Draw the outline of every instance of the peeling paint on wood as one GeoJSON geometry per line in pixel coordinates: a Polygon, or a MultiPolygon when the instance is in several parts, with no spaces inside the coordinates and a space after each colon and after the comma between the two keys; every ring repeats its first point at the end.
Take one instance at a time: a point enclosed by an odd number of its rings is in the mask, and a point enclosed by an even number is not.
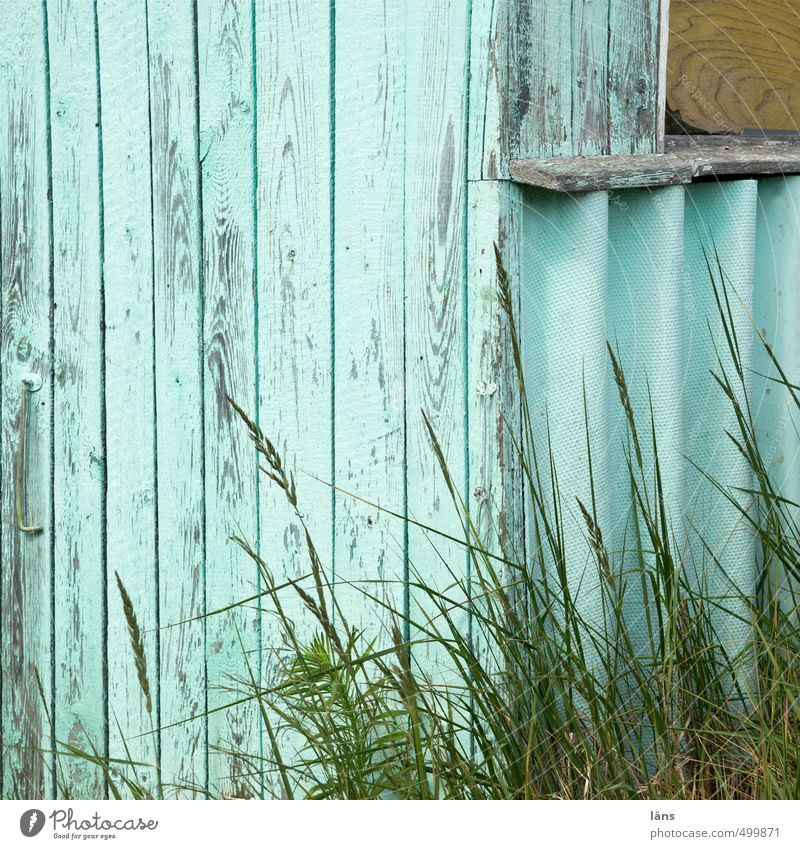
{"type": "Polygon", "coordinates": [[[608,154],[641,154],[658,152],[660,122],[658,113],[660,68],[659,60],[660,32],[660,8],[662,0],[637,0],[637,2],[611,2],[609,8],[609,99],[610,145],[608,154]]]}
{"type": "MultiPolygon", "coordinates": [[[[100,182],[96,52],[92,3],[62,1],[47,6],[47,25],[50,67],[50,106],[52,146],[54,399],[54,580],[57,602],[54,607],[55,719],[56,739],[88,751],[106,751],[106,693],[104,683],[104,520],[103,348],[100,330],[102,313],[100,182]]],[[[105,791],[101,770],[76,758],[60,758],[59,778],[76,798],[97,796],[105,791]]]]}
{"type": "Polygon", "coordinates": [[[2,271],[2,344],[0,350],[2,377],[2,447],[0,451],[2,525],[0,529],[0,608],[2,643],[2,795],[13,798],[36,798],[54,793],[50,766],[40,751],[49,745],[50,730],[47,715],[51,690],[51,484],[49,472],[51,457],[50,335],[48,178],[44,23],[42,5],[4,2],[0,8],[0,67],[4,68],[0,85],[0,115],[4,129],[0,141],[0,267],[2,271]],[[16,526],[14,472],[18,458],[19,432],[26,426],[25,481],[27,485],[25,513],[45,529],[39,534],[22,534],[16,526]],[[19,420],[22,377],[31,371],[42,377],[43,387],[29,398],[27,423],[19,420]],[[38,673],[44,686],[46,705],[41,700],[36,681],[38,673]]]}
{"type": "MultiPolygon", "coordinates": [[[[406,224],[405,267],[406,292],[405,337],[407,506],[409,517],[457,538],[461,531],[461,524],[443,476],[434,463],[430,437],[421,412],[427,414],[459,491],[466,491],[465,362],[467,339],[465,273],[465,123],[468,4],[460,0],[438,3],[433,9],[423,0],[418,5],[410,4],[407,13],[412,21],[427,16],[427,27],[411,30],[407,39],[405,204],[406,224]]],[[[408,529],[408,559],[411,585],[421,583],[453,595],[453,575],[467,576],[468,563],[463,547],[415,527],[412,520],[408,529]]],[[[432,673],[454,678],[455,670],[438,668],[450,661],[433,646],[414,655],[432,673]]],[[[420,591],[409,591],[409,616],[418,623],[438,614],[420,591]]],[[[454,621],[462,619],[465,632],[468,618],[454,613],[454,621]]]]}
{"type": "MultiPolygon", "coordinates": [[[[195,50],[193,34],[193,2],[150,1],[148,5],[154,257],[154,334],[158,477],[158,534],[160,651],[160,724],[166,728],[160,733],[161,763],[169,765],[167,780],[185,788],[205,788],[207,783],[205,750],[207,731],[204,717],[206,692],[204,624],[191,620],[204,612],[206,567],[205,558],[203,392],[201,233],[197,146],[195,50]]],[[[180,795],[197,795],[188,789],[180,795]]]]}
{"type": "Polygon", "coordinates": [[[659,117],[659,84],[664,70],[660,62],[661,4],[658,0],[640,0],[630,3],[607,0],[480,0],[473,5],[471,90],[476,120],[469,135],[473,161],[469,173],[470,179],[507,179],[510,160],[548,157],[656,152],[663,127],[659,117]]]}
{"type": "MultiPolygon", "coordinates": [[[[244,609],[188,624],[184,620],[256,593],[257,567],[227,539],[236,532],[260,550],[279,578],[307,569],[304,541],[279,492],[258,477],[252,445],[224,399],[228,392],[257,419],[297,474],[301,507],[323,562],[335,572],[337,598],[351,625],[376,632],[381,626],[357,587],[409,605],[406,567],[436,583],[439,570],[424,535],[346,494],[346,490],[447,530],[455,520],[419,416],[428,410],[476,521],[497,552],[521,555],[524,505],[509,434],[519,429],[507,330],[497,302],[493,244],[498,243],[513,281],[521,273],[522,213],[534,194],[509,181],[509,161],[518,158],[653,150],[651,2],[640,0],[629,9],[609,55],[604,20],[622,13],[615,0],[437,0],[436,4],[225,0],[200,4],[187,0],[56,0],[48,4],[50,92],[48,129],[45,15],[40,4],[2,0],[0,109],[9,127],[0,146],[0,256],[2,294],[0,503],[3,795],[37,796],[54,792],[48,764],[31,754],[50,734],[31,670],[39,668],[59,733],[79,743],[88,735],[101,754],[122,755],[124,735],[134,756],[161,767],[164,781],[232,797],[259,792],[248,774],[268,752],[254,703],[198,717],[239,697],[248,674],[239,634],[260,682],[274,682],[279,638],[269,617],[244,609]],[[46,532],[22,537],[12,522],[20,378],[33,369],[45,378],[28,421],[27,512],[46,532]],[[142,698],[113,571],[120,571],[144,632],[156,734],[142,698]],[[48,198],[48,132],[52,140],[53,194],[48,198]],[[56,623],[52,623],[51,562],[56,568],[56,623]],[[52,296],[48,225],[53,202],[52,296]],[[302,471],[342,488],[337,494],[302,471]]],[[[73,794],[98,797],[107,791],[93,770],[69,764],[73,794]]],[[[157,794],[155,768],[136,776],[157,794]]]]}
{"type": "MultiPolygon", "coordinates": [[[[400,513],[404,512],[405,490],[404,257],[405,60],[404,10],[394,4],[345,4],[336,5],[335,254],[335,408],[335,486],[400,513]]],[[[404,523],[342,493],[337,493],[334,543],[335,591],[338,603],[350,625],[376,635],[379,625],[366,609],[362,592],[377,593],[403,608],[404,523]]]]}
{"type": "MultiPolygon", "coordinates": [[[[206,609],[214,610],[255,594],[258,586],[258,566],[228,539],[235,533],[258,550],[258,499],[257,462],[245,428],[226,401],[228,395],[253,414],[257,404],[256,383],[257,367],[253,200],[253,112],[252,19],[250,2],[228,0],[219,4],[198,3],[200,150],[202,165],[205,381],[206,507],[206,609]]],[[[260,616],[257,611],[244,607],[207,619],[206,632],[209,710],[238,700],[245,692],[238,680],[248,680],[244,651],[252,651],[259,643],[260,616]]],[[[259,756],[261,743],[256,703],[251,702],[209,715],[209,785],[215,793],[239,798],[253,795],[247,775],[253,768],[242,756],[243,751],[259,756]]]]}
{"type": "MultiPolygon", "coordinates": [[[[261,427],[279,449],[286,468],[294,469],[303,518],[325,569],[332,568],[333,491],[322,482],[331,481],[332,446],[332,378],[331,189],[330,13],[326,3],[308,3],[303,0],[260,0],[256,5],[256,44],[258,140],[257,159],[258,256],[259,350],[259,411],[261,427]]],[[[297,578],[308,573],[309,561],[304,531],[280,490],[264,478],[260,499],[262,553],[278,579],[297,578]]],[[[275,618],[264,616],[262,630],[264,682],[267,687],[276,684],[283,647],[275,618]]],[[[295,624],[298,639],[310,639],[320,628],[298,596],[290,591],[281,603],[295,624]]],[[[295,751],[300,741],[287,733],[280,740],[283,752],[295,751]]],[[[276,775],[273,790],[279,796],[283,792],[276,775]]]]}
{"type": "MultiPolygon", "coordinates": [[[[496,260],[494,246],[498,246],[512,285],[515,311],[519,316],[520,294],[519,239],[523,210],[522,187],[496,181],[477,181],[469,184],[467,250],[469,258],[468,365],[469,466],[470,480],[466,498],[473,522],[488,550],[500,557],[524,558],[522,481],[514,456],[513,444],[520,439],[521,425],[516,393],[517,378],[511,353],[508,322],[499,302],[496,260]]],[[[472,639],[477,653],[486,655],[487,637],[477,622],[472,622],[472,639]]],[[[477,576],[472,575],[473,594],[479,598],[481,593],[477,576]]]]}
{"type": "Polygon", "coordinates": [[[502,35],[507,17],[508,3],[496,0],[472,0],[469,37],[470,43],[468,88],[470,119],[468,123],[468,180],[498,179],[506,155],[502,116],[504,109],[507,73],[506,60],[506,42],[502,35]]]}
{"type": "Polygon", "coordinates": [[[614,4],[608,0],[576,0],[572,5],[572,61],[574,69],[572,83],[572,150],[575,155],[598,155],[610,152],[610,138],[612,131],[609,109],[608,85],[610,9],[614,4]]]}
{"type": "MultiPolygon", "coordinates": [[[[107,465],[106,496],[106,545],[108,624],[108,714],[109,756],[126,758],[126,745],[135,759],[147,764],[158,764],[158,736],[147,732],[158,725],[158,567],[156,547],[156,498],[153,306],[153,261],[146,3],[141,0],[124,4],[101,2],[96,6],[99,47],[99,76],[103,166],[102,181],[104,228],[105,410],[107,465]],[[134,606],[144,639],[154,714],[149,714],[135,671],[135,660],[114,572],[118,572],[134,606]]],[[[155,769],[139,768],[137,778],[154,795],[158,792],[155,769]]]]}
{"type": "Polygon", "coordinates": [[[509,163],[510,178],[517,182],[561,192],[581,192],[599,190],[621,190],[633,188],[646,188],[689,183],[694,181],[718,177],[787,175],[800,173],[800,145],[793,139],[767,139],[699,136],[666,136],[666,153],[658,154],[562,157],[513,160],[509,163]]]}

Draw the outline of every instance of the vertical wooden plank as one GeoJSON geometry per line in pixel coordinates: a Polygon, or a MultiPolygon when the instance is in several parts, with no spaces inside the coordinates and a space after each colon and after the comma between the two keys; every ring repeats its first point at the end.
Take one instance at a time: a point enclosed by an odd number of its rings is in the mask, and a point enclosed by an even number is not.
{"type": "Polygon", "coordinates": [[[665,134],[667,95],[669,27],[671,0],[659,0],[659,28],[657,65],[658,73],[658,85],[656,101],[656,138],[655,151],[663,154],[665,147],[665,134]]]}
{"type": "Polygon", "coordinates": [[[659,96],[665,76],[659,43],[664,12],[660,0],[637,0],[631,3],[590,0],[475,0],[472,11],[472,50],[470,100],[473,119],[470,135],[470,179],[506,179],[508,159],[561,155],[652,152],[657,149],[659,133],[663,126],[659,96]]]}
{"type": "Polygon", "coordinates": [[[661,18],[660,11],[660,0],[635,0],[635,2],[610,2],[608,23],[609,33],[608,53],[609,57],[609,82],[610,154],[651,153],[657,150],[660,119],[658,112],[660,81],[663,75],[659,63],[661,18]]]}
{"type": "MultiPolygon", "coordinates": [[[[50,59],[54,256],[54,492],[55,524],[54,557],[56,604],[54,608],[55,648],[55,738],[87,751],[106,751],[106,694],[104,684],[104,566],[103,533],[104,499],[103,388],[103,350],[101,324],[100,207],[96,47],[93,5],[87,0],[60,0],[47,6],[50,59]],[[102,600],[97,607],[86,602],[90,599],[102,600]]],[[[66,757],[59,760],[66,791],[72,798],[102,798],[105,783],[101,772],[82,760],[66,757]]]]}
{"type": "MultiPolygon", "coordinates": [[[[122,4],[101,0],[96,7],[99,47],[103,169],[105,327],[106,332],[107,558],[108,625],[108,694],[109,756],[126,758],[126,741],[134,758],[149,764],[157,764],[158,748],[156,734],[136,738],[158,724],[158,608],[153,369],[153,284],[150,144],[146,6],[144,0],[122,4]],[[151,693],[150,710],[138,680],[128,629],[114,573],[118,572],[131,599],[143,634],[151,693]]],[[[137,779],[154,796],[157,791],[155,771],[143,768],[137,771],[137,779]]]]}
{"type": "MultiPolygon", "coordinates": [[[[344,4],[336,6],[335,253],[335,482],[338,487],[401,513],[405,505],[404,256],[404,174],[405,140],[404,110],[405,28],[407,21],[404,4],[344,4]]],[[[335,505],[335,550],[336,596],[350,625],[375,633],[376,623],[359,589],[377,593],[403,606],[404,525],[372,507],[338,493],[335,505]]]]}
{"type": "MultiPolygon", "coordinates": [[[[242,0],[227,0],[221,4],[198,3],[198,40],[205,298],[204,339],[205,350],[207,593],[207,609],[215,609],[255,594],[257,583],[257,566],[227,539],[233,532],[257,547],[257,466],[247,432],[226,401],[228,394],[250,413],[255,415],[257,362],[255,337],[253,181],[253,88],[251,4],[242,0]]],[[[246,775],[253,767],[235,752],[260,756],[259,719],[253,702],[209,716],[209,787],[216,795],[249,796],[253,792],[246,775]]],[[[249,652],[259,644],[259,615],[252,610],[236,609],[207,621],[209,710],[237,699],[242,691],[234,679],[247,679],[247,669],[236,628],[249,652]]]]}
{"type": "Polygon", "coordinates": [[[158,461],[158,559],[168,567],[159,570],[159,596],[161,631],[160,658],[160,699],[162,772],[166,794],[192,795],[190,788],[206,787],[206,722],[203,717],[206,689],[204,627],[202,621],[187,621],[204,613],[205,585],[201,243],[197,143],[194,17],[192,0],[153,0],[148,4],[153,190],[155,371],[158,461]]]}
{"type": "Polygon", "coordinates": [[[509,112],[506,122],[510,136],[509,153],[510,158],[569,155],[573,152],[572,123],[573,74],[571,2],[563,0],[508,0],[515,10],[504,37],[508,39],[510,76],[507,95],[509,112]]]}
{"type": "MultiPolygon", "coordinates": [[[[542,54],[531,54],[535,11],[529,0],[474,0],[471,7],[469,117],[468,122],[466,236],[465,254],[466,274],[466,409],[468,425],[468,469],[467,502],[477,529],[490,551],[520,561],[524,556],[524,503],[521,478],[514,458],[513,435],[519,438],[520,428],[517,380],[511,355],[509,328],[498,302],[494,244],[498,245],[515,294],[516,313],[519,322],[520,265],[519,260],[523,203],[521,187],[499,181],[508,176],[508,159],[521,155],[520,128],[531,106],[532,61],[543,62],[542,54]]],[[[485,638],[474,620],[471,635],[477,652],[486,653],[485,638]]],[[[551,46],[558,56],[565,43],[558,39],[551,46]]]]}
{"type": "MultiPolygon", "coordinates": [[[[462,0],[449,0],[431,5],[422,0],[409,0],[406,15],[409,21],[426,19],[425,27],[410,26],[406,40],[406,69],[405,262],[406,295],[405,324],[407,421],[406,428],[407,502],[409,517],[460,539],[462,527],[445,481],[434,459],[432,444],[420,411],[425,410],[437,435],[457,490],[466,495],[465,329],[464,209],[465,205],[465,124],[469,6],[462,0]]],[[[458,597],[450,570],[466,577],[467,562],[464,547],[408,525],[408,555],[410,580],[458,597]]],[[[410,616],[418,622],[437,613],[419,591],[410,591],[410,616]]],[[[445,656],[432,648],[414,655],[429,674],[445,656]]]]}
{"type": "Polygon", "coordinates": [[[604,63],[602,19],[609,2],[580,2],[580,14],[574,14],[571,0],[474,0],[471,13],[469,179],[507,179],[509,159],[572,154],[573,148],[573,116],[580,121],[577,142],[591,148],[595,138],[602,136],[601,127],[605,112],[604,63]],[[582,86],[578,85],[579,74],[584,74],[582,86]],[[592,100],[592,94],[602,95],[601,100],[592,100]],[[577,41],[573,46],[573,30],[577,41]]]}
{"type": "MultiPolygon", "coordinates": [[[[261,427],[279,449],[286,467],[295,471],[302,514],[324,566],[331,568],[333,491],[302,472],[325,481],[331,480],[332,436],[331,391],[332,307],[330,230],[331,196],[330,8],[327,3],[308,3],[303,0],[259,0],[256,5],[257,118],[258,227],[259,409],[261,427]]],[[[266,481],[260,492],[261,543],[271,565],[282,571],[276,578],[295,578],[308,573],[309,562],[304,533],[281,491],[266,481]]],[[[264,685],[276,684],[277,655],[283,647],[274,617],[263,617],[264,685]]],[[[294,621],[298,638],[311,637],[318,629],[299,599],[292,591],[285,593],[281,604],[294,621]]],[[[290,763],[297,746],[296,739],[283,737],[279,744],[290,763]]],[[[276,775],[268,780],[267,795],[282,795],[276,775]]],[[[272,753],[266,749],[264,767],[269,770],[272,753]]]]}
{"type": "Polygon", "coordinates": [[[48,759],[41,750],[49,748],[51,731],[36,683],[37,670],[50,700],[51,664],[51,444],[50,255],[49,237],[45,30],[42,5],[5,1],[0,8],[0,66],[4,69],[0,86],[0,114],[4,129],[0,141],[0,261],[2,269],[2,445],[0,456],[2,467],[2,524],[0,532],[2,643],[2,793],[7,798],[38,798],[54,792],[48,759]],[[40,534],[23,534],[16,527],[14,482],[20,433],[24,426],[26,435],[24,519],[44,528],[40,534]],[[31,373],[42,379],[40,390],[29,393],[27,422],[19,421],[22,379],[31,373]]]}
{"type": "Polygon", "coordinates": [[[508,72],[508,43],[505,35],[509,4],[503,0],[472,0],[469,23],[470,71],[467,83],[469,91],[468,156],[468,180],[507,178],[507,135],[504,131],[503,117],[506,113],[508,72]]]}
{"type": "MultiPolygon", "coordinates": [[[[469,482],[468,503],[474,523],[488,551],[520,563],[524,562],[523,491],[520,471],[513,440],[519,441],[521,430],[516,372],[511,352],[509,326],[499,302],[494,245],[499,247],[513,290],[517,326],[521,326],[519,253],[521,240],[522,192],[521,187],[498,181],[476,181],[468,184],[468,211],[467,254],[469,291],[467,329],[468,354],[467,371],[469,431],[469,482]]],[[[472,621],[472,637],[475,648],[484,663],[491,664],[493,660],[487,656],[490,646],[478,622],[472,621]]],[[[477,576],[473,576],[473,592],[481,604],[477,576]]],[[[495,567],[502,576],[503,569],[495,562],[495,567]]]]}
{"type": "Polygon", "coordinates": [[[609,153],[608,75],[609,12],[615,4],[614,0],[574,0],[571,7],[572,21],[572,153],[577,156],[609,153]]]}

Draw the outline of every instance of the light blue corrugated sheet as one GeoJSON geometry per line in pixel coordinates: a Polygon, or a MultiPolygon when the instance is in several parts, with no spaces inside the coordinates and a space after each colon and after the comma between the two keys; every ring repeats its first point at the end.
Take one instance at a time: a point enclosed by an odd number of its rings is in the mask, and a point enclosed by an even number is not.
{"type": "MultiPolygon", "coordinates": [[[[800,339],[796,327],[800,304],[800,178],[793,177],[571,196],[537,191],[527,193],[523,235],[523,303],[521,325],[530,402],[540,446],[544,447],[548,422],[564,510],[569,578],[583,614],[592,622],[600,612],[597,579],[575,498],[591,505],[584,417],[584,390],[589,414],[597,515],[607,543],[619,563],[624,545],[631,545],[630,500],[622,446],[626,430],[606,347],[607,338],[619,352],[641,431],[649,432],[649,395],[652,401],[670,516],[687,571],[714,595],[731,595],[731,580],[742,593],[755,593],[757,550],[741,515],[688,460],[728,487],[751,488],[749,467],[724,432],[738,430],[731,405],[709,373],[717,367],[715,347],[728,362],[704,252],[713,260],[716,249],[732,290],[737,294],[733,309],[743,360],[750,373],[750,394],[764,453],[787,496],[800,497],[798,444],[800,423],[783,390],[760,375],[776,376],[756,337],[753,319],[775,347],[790,377],[800,375],[800,339]]],[[[746,625],[735,606],[717,622],[720,637],[734,650],[744,638],[746,625]]],[[[631,624],[645,618],[633,595],[628,601],[631,624]]]]}

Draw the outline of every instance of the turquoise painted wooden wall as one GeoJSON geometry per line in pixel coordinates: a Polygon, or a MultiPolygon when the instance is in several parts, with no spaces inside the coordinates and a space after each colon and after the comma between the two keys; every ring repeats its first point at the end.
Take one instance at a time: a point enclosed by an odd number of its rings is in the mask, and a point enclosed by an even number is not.
{"type": "MultiPolygon", "coordinates": [[[[269,682],[273,623],[254,606],[199,620],[193,618],[259,591],[256,570],[227,539],[235,531],[288,577],[304,570],[301,531],[257,472],[255,456],[224,398],[229,394],[252,413],[298,471],[302,507],[351,623],[371,626],[349,581],[384,579],[401,600],[409,568],[436,582],[436,561],[424,535],[313,477],[446,529],[455,522],[423,429],[420,408],[428,410],[456,476],[486,534],[495,532],[499,546],[521,537],[522,507],[501,419],[514,420],[503,331],[496,304],[492,244],[497,241],[516,280],[525,261],[524,220],[537,203],[506,180],[509,158],[549,154],[653,151],[657,145],[658,5],[654,0],[197,0],[1,0],[0,5],[0,266],[2,270],[0,521],[2,676],[2,794],[10,798],[55,794],[50,737],[113,757],[130,750],[142,762],[161,765],[164,780],[230,795],[248,795],[247,764],[231,750],[265,750],[254,704],[213,712],[236,696],[236,678],[247,675],[240,637],[260,680],[269,682]],[[151,716],[139,690],[114,575],[119,572],[140,618],[154,691],[151,716]],[[14,517],[19,469],[24,473],[24,517],[43,532],[21,533],[14,517]]],[[[101,797],[107,791],[98,772],[79,760],[65,760],[60,777],[77,797],[101,797]]],[[[142,780],[155,787],[154,771],[142,768],[142,780]]],[[[441,552],[455,563],[464,553],[441,552]]]]}

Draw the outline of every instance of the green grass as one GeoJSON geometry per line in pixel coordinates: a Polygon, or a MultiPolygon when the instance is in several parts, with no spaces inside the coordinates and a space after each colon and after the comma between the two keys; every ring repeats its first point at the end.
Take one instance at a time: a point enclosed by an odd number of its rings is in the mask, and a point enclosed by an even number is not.
{"type": "MultiPolygon", "coordinates": [[[[261,571],[264,604],[281,628],[280,646],[264,646],[276,683],[262,688],[254,671],[236,687],[258,705],[268,747],[265,758],[238,752],[253,768],[249,779],[254,797],[534,799],[538,798],[667,799],[792,798],[800,797],[798,587],[800,557],[799,506],[784,497],[772,480],[757,441],[728,284],[717,257],[708,264],[724,340],[710,378],[729,401],[738,425],[729,436],[753,472],[754,488],[743,492],[707,476],[708,483],[737,510],[757,546],[757,593],[743,593],[731,583],[724,594],[714,594],[698,579],[672,529],[652,411],[633,409],[623,363],[610,345],[608,354],[628,432],[621,450],[632,502],[624,557],[608,545],[592,504],[577,503],[594,572],[597,614],[587,617],[568,577],[574,550],[566,545],[565,502],[547,439],[537,441],[528,404],[510,284],[498,254],[499,297],[508,323],[521,412],[516,428],[507,430],[526,489],[528,544],[525,556],[500,551],[478,528],[455,484],[433,427],[425,417],[431,448],[457,511],[471,570],[464,576],[463,559],[449,565],[448,587],[435,589],[411,573],[412,615],[395,608],[368,583],[353,588],[362,593],[364,620],[384,623],[370,632],[352,628],[331,589],[331,579],[306,526],[296,482],[275,447],[240,407],[233,405],[249,431],[270,485],[280,488],[306,536],[307,576],[284,584],[243,538],[235,540],[261,571]],[[747,636],[733,645],[718,630],[734,617],[747,636]],[[646,623],[633,629],[632,606],[646,623]],[[425,666],[433,648],[439,670],[425,666]]],[[[799,394],[762,338],[791,404],[800,408],[799,394]]],[[[133,624],[130,635],[144,697],[148,696],[147,676],[133,624]]],[[[698,537],[704,560],[724,574],[727,565],[698,537]]],[[[590,462],[585,472],[593,493],[599,485],[590,462]]]]}

